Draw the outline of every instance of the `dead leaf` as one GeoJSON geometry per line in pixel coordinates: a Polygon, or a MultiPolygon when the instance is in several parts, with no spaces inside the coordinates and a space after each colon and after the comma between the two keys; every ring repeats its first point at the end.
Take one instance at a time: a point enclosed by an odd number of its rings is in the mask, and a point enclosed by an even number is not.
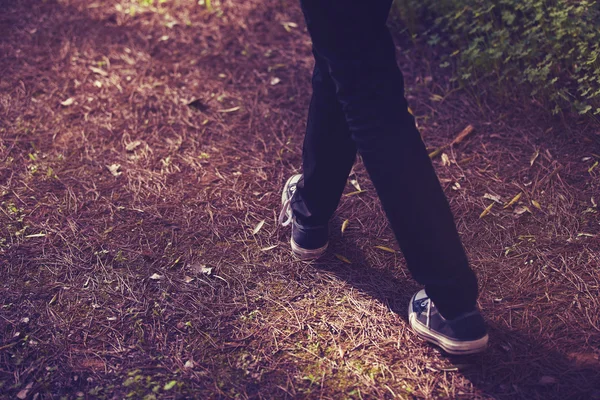
{"type": "Polygon", "coordinates": [[[354,188],[358,191],[362,191],[362,190],[357,180],[355,179],[351,179],[350,182],[354,188]]]}
{"type": "Polygon", "coordinates": [[[346,197],[351,196],[363,193],[364,192],[366,192],[366,190],[359,190],[357,191],[351,192],[345,195],[346,197]]]}
{"type": "Polygon", "coordinates": [[[160,280],[164,278],[163,276],[156,273],[155,273],[150,276],[150,279],[155,280],[160,280]]]}
{"type": "Polygon", "coordinates": [[[185,276],[184,278],[184,282],[187,284],[191,283],[194,279],[193,277],[185,276]]]}
{"type": "Polygon", "coordinates": [[[211,275],[212,273],[213,267],[207,267],[206,265],[202,265],[200,266],[200,270],[199,272],[206,275],[211,275]]]}
{"type": "Polygon", "coordinates": [[[538,148],[532,156],[530,160],[530,166],[533,166],[534,162],[535,162],[539,155],[539,150],[538,148]]]}
{"type": "Polygon", "coordinates": [[[253,231],[253,235],[256,235],[261,229],[265,223],[265,220],[261,220],[256,226],[253,231]]]}
{"type": "Polygon", "coordinates": [[[113,176],[117,177],[121,175],[122,173],[120,170],[119,172],[120,166],[121,168],[120,164],[112,164],[108,166],[106,166],[113,176]]]}
{"type": "Polygon", "coordinates": [[[442,146],[442,147],[435,149],[433,152],[429,153],[430,160],[434,158],[442,152],[447,146],[442,146]]]}
{"type": "Polygon", "coordinates": [[[501,197],[497,195],[493,195],[488,193],[485,193],[483,197],[485,199],[491,200],[497,203],[502,204],[501,197]]]}
{"type": "Polygon", "coordinates": [[[541,385],[551,385],[556,383],[557,382],[556,378],[555,378],[551,376],[542,376],[539,381],[538,383],[541,385]]]}
{"type": "Polygon", "coordinates": [[[446,153],[442,153],[441,158],[443,167],[444,166],[450,166],[451,164],[448,155],[446,153]]]}
{"type": "Polygon", "coordinates": [[[71,105],[74,104],[75,99],[71,97],[61,102],[60,104],[66,107],[71,105]]]}
{"type": "Polygon", "coordinates": [[[235,106],[237,107],[234,107],[227,109],[218,110],[219,113],[229,113],[234,112],[240,110],[241,107],[239,106],[235,106]]]}
{"type": "Polygon", "coordinates": [[[262,251],[268,251],[273,249],[277,247],[279,245],[273,245],[263,248],[259,249],[262,251]]]}
{"type": "Polygon", "coordinates": [[[591,352],[586,353],[582,352],[572,352],[567,355],[569,359],[575,363],[580,366],[596,366],[600,365],[600,360],[599,355],[591,352]]]}
{"type": "Polygon", "coordinates": [[[531,200],[532,205],[538,209],[541,210],[541,206],[539,202],[535,200],[531,200]]]}
{"type": "Polygon", "coordinates": [[[21,400],[23,400],[27,398],[28,393],[33,386],[33,382],[31,382],[27,384],[26,387],[17,393],[17,398],[21,400]]]}
{"type": "Polygon", "coordinates": [[[194,366],[194,362],[192,360],[188,360],[184,365],[185,368],[193,368],[194,366]]]}
{"type": "Polygon", "coordinates": [[[392,253],[396,253],[396,251],[395,250],[385,246],[378,245],[373,247],[388,252],[392,253]]]}
{"type": "Polygon", "coordinates": [[[352,264],[352,263],[349,259],[342,255],[336,254],[334,254],[336,258],[337,258],[342,261],[348,264],[352,264]]]}
{"type": "Polygon", "coordinates": [[[524,206],[519,206],[514,209],[514,213],[517,215],[521,215],[527,212],[531,213],[530,209],[528,207],[524,206]]]}
{"type": "Polygon", "coordinates": [[[444,98],[442,96],[435,94],[434,93],[431,97],[430,95],[430,99],[433,101],[439,102],[443,100],[444,98]]]}
{"type": "Polygon", "coordinates": [[[505,209],[515,204],[521,198],[522,194],[522,192],[520,192],[509,201],[504,207],[504,209],[505,209]]]}
{"type": "Polygon", "coordinates": [[[134,140],[136,141],[131,142],[126,145],[126,151],[130,152],[135,150],[136,148],[142,144],[142,142],[138,140],[134,140]]]}
{"type": "Polygon", "coordinates": [[[482,213],[481,213],[479,217],[480,219],[488,215],[492,208],[495,203],[491,203],[488,207],[486,207],[482,213]]]}
{"type": "Polygon", "coordinates": [[[344,233],[347,228],[349,224],[349,220],[347,218],[342,224],[341,229],[341,233],[344,234],[344,233]]]}
{"type": "Polygon", "coordinates": [[[469,124],[469,125],[462,130],[452,142],[451,145],[459,144],[460,143],[474,130],[473,126],[469,124]]]}
{"type": "Polygon", "coordinates": [[[273,86],[274,86],[280,83],[281,81],[281,79],[277,77],[273,77],[270,81],[270,85],[273,86]]]}
{"type": "Polygon", "coordinates": [[[461,186],[459,182],[455,182],[452,186],[451,188],[454,190],[460,190],[461,188],[461,186]]]}
{"type": "Polygon", "coordinates": [[[90,66],[89,69],[93,72],[100,75],[105,77],[108,76],[108,73],[105,71],[103,69],[90,66]]]}

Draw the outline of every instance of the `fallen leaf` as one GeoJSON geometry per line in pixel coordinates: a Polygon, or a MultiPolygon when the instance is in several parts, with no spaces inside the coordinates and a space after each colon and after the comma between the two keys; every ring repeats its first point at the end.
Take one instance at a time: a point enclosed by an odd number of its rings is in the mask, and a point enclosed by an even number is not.
{"type": "Polygon", "coordinates": [[[572,352],[567,355],[570,360],[581,366],[596,366],[600,365],[600,360],[599,355],[591,352],[586,353],[582,352],[572,352]]]}
{"type": "Polygon", "coordinates": [[[530,166],[533,166],[534,162],[535,162],[539,155],[539,150],[538,148],[532,156],[530,160],[530,166]]]}
{"type": "Polygon", "coordinates": [[[341,233],[344,234],[344,233],[347,228],[349,224],[349,220],[347,218],[342,224],[341,229],[341,233]]]}
{"type": "Polygon", "coordinates": [[[451,145],[453,145],[461,143],[474,129],[473,125],[469,125],[463,129],[452,142],[451,145]]]}
{"type": "Polygon", "coordinates": [[[539,202],[535,200],[531,200],[532,205],[540,210],[541,210],[541,206],[539,202]]]}
{"type": "Polygon", "coordinates": [[[591,197],[591,205],[592,203],[593,207],[597,207],[597,204],[594,198],[595,197],[591,197]]]}
{"type": "Polygon", "coordinates": [[[373,247],[388,252],[392,253],[396,253],[396,251],[395,250],[385,246],[378,245],[373,247]]]}
{"type": "Polygon", "coordinates": [[[111,317],[107,317],[106,319],[109,321],[116,321],[117,319],[117,317],[113,317],[115,316],[111,317]]]}
{"type": "Polygon", "coordinates": [[[101,82],[97,80],[96,81],[95,80],[93,84],[95,86],[93,87],[100,88],[102,87],[102,82],[101,82]]]}
{"type": "Polygon", "coordinates": [[[279,245],[273,245],[263,248],[259,249],[262,251],[268,251],[273,249],[277,247],[279,245]]]}
{"type": "Polygon", "coordinates": [[[33,382],[31,382],[27,384],[26,387],[17,393],[17,398],[21,400],[23,400],[27,398],[28,393],[33,386],[33,382]]]}
{"type": "Polygon", "coordinates": [[[100,75],[105,77],[108,76],[108,73],[105,71],[103,69],[90,66],[89,69],[93,72],[100,75]]]}
{"type": "Polygon", "coordinates": [[[130,152],[133,151],[142,144],[142,142],[138,140],[134,140],[136,141],[131,142],[126,145],[126,151],[130,152]]]}
{"type": "Polygon", "coordinates": [[[106,166],[113,176],[117,177],[121,175],[122,173],[120,170],[119,172],[120,166],[121,168],[120,164],[112,164],[108,166],[106,166]]]}
{"type": "Polygon", "coordinates": [[[155,273],[149,277],[151,278],[149,279],[156,280],[160,280],[164,278],[163,276],[156,273],[155,273]]]}
{"type": "Polygon", "coordinates": [[[283,22],[281,23],[284,28],[287,32],[291,32],[291,28],[297,28],[298,26],[296,23],[292,22],[283,22]]]}
{"type": "Polygon", "coordinates": [[[491,200],[497,203],[502,204],[501,197],[497,195],[493,195],[488,193],[485,193],[483,197],[485,199],[491,200]]]}
{"type": "Polygon", "coordinates": [[[28,317],[24,317],[22,318],[21,318],[20,322],[25,324],[29,323],[30,319],[28,317]]]}
{"type": "Polygon", "coordinates": [[[72,105],[74,103],[75,99],[71,97],[61,102],[60,104],[66,107],[72,105]]]}
{"type": "Polygon", "coordinates": [[[350,182],[354,188],[358,191],[362,191],[362,190],[357,180],[355,179],[351,179],[350,182]]]}
{"type": "Polygon", "coordinates": [[[455,182],[451,188],[454,190],[460,190],[461,188],[461,186],[459,182],[455,182]]]}
{"type": "Polygon", "coordinates": [[[443,167],[444,166],[450,166],[451,164],[448,155],[446,153],[442,153],[441,158],[443,167]]]}
{"type": "Polygon", "coordinates": [[[505,209],[513,205],[521,198],[522,194],[522,192],[520,192],[509,201],[504,207],[504,209],[505,209]]]}
{"type": "Polygon", "coordinates": [[[344,262],[350,264],[352,263],[349,259],[342,255],[337,254],[335,254],[334,253],[335,257],[344,262]]]}
{"type": "Polygon", "coordinates": [[[47,235],[44,233],[40,233],[36,234],[26,235],[25,238],[31,238],[44,237],[47,235]]]}
{"type": "Polygon", "coordinates": [[[211,275],[212,273],[213,267],[208,267],[205,265],[201,265],[200,268],[200,272],[206,275],[211,275]]]}
{"type": "Polygon", "coordinates": [[[532,213],[528,207],[524,206],[518,206],[520,207],[516,207],[514,211],[515,214],[520,215],[524,214],[526,212],[532,213]]]}
{"type": "Polygon", "coordinates": [[[486,207],[482,213],[481,213],[479,217],[480,219],[488,215],[492,208],[495,203],[491,203],[488,207],[486,207]]]}
{"type": "Polygon", "coordinates": [[[194,366],[194,362],[190,360],[188,360],[184,365],[185,368],[193,368],[194,366]]]}
{"type": "Polygon", "coordinates": [[[599,161],[597,161],[588,169],[588,173],[590,173],[599,165],[599,161]]]}
{"type": "Polygon", "coordinates": [[[227,109],[218,110],[218,112],[223,113],[229,113],[234,112],[240,110],[241,107],[239,106],[235,106],[237,107],[234,107],[227,109]]]}
{"type": "Polygon", "coordinates": [[[366,192],[366,190],[359,190],[357,191],[351,192],[345,195],[346,196],[350,196],[360,194],[364,192],[366,192]]]}
{"type": "Polygon", "coordinates": [[[556,383],[557,382],[556,378],[555,378],[551,376],[542,376],[539,381],[539,384],[542,385],[551,385],[556,383]]]}
{"type": "Polygon", "coordinates": [[[190,283],[195,279],[193,277],[185,276],[184,278],[184,282],[189,284],[190,283]]]}
{"type": "Polygon", "coordinates": [[[177,381],[176,380],[172,380],[164,385],[163,389],[166,391],[171,390],[177,383],[177,381]]]}
{"type": "Polygon", "coordinates": [[[583,233],[579,233],[578,232],[577,237],[595,237],[595,235],[594,234],[582,232],[583,233]]]}
{"type": "Polygon", "coordinates": [[[261,220],[256,226],[253,231],[253,235],[256,235],[261,229],[265,223],[265,220],[261,220]]]}
{"type": "Polygon", "coordinates": [[[442,147],[435,149],[433,152],[429,153],[430,160],[434,158],[442,152],[447,146],[442,146],[442,147]]]}
{"type": "Polygon", "coordinates": [[[443,100],[444,98],[442,96],[435,94],[434,94],[429,98],[433,101],[434,101],[438,102],[443,100]]]}
{"type": "Polygon", "coordinates": [[[280,78],[276,77],[273,77],[270,81],[270,85],[274,86],[280,83],[281,82],[280,78]]]}

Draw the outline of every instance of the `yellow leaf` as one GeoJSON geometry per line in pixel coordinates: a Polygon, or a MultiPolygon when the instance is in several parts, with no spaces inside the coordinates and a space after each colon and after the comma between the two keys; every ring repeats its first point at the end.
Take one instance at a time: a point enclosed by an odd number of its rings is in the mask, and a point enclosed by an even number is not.
{"type": "Polygon", "coordinates": [[[253,231],[253,235],[255,235],[260,231],[263,226],[265,222],[265,220],[261,220],[256,226],[253,231]]]}
{"type": "Polygon", "coordinates": [[[599,165],[599,161],[597,161],[588,169],[588,173],[590,173],[599,165]]]}
{"type": "Polygon", "coordinates": [[[237,107],[234,107],[227,109],[218,110],[218,112],[223,113],[229,113],[234,112],[240,110],[241,107],[239,106],[235,106],[237,107]]]}
{"type": "Polygon", "coordinates": [[[491,203],[488,207],[487,206],[481,214],[480,214],[479,218],[482,218],[486,216],[491,210],[495,203],[491,203]]]}
{"type": "Polygon", "coordinates": [[[521,198],[522,194],[522,192],[520,192],[509,201],[504,207],[504,209],[505,209],[513,205],[521,198]]]}
{"type": "Polygon", "coordinates": [[[441,158],[443,167],[444,166],[450,166],[451,163],[450,162],[448,155],[446,153],[442,153],[441,158]]]}
{"type": "Polygon", "coordinates": [[[408,108],[408,112],[412,115],[414,116],[414,114],[413,110],[409,107],[408,108]]]}
{"type": "Polygon", "coordinates": [[[429,154],[430,159],[432,159],[439,155],[447,146],[443,146],[439,148],[438,148],[429,154]]]}
{"type": "Polygon", "coordinates": [[[62,105],[66,107],[69,106],[73,104],[75,100],[71,97],[61,102],[61,106],[62,105]]]}
{"type": "Polygon", "coordinates": [[[535,200],[531,200],[532,205],[537,208],[541,210],[541,207],[540,203],[535,200]]]}
{"type": "Polygon", "coordinates": [[[360,194],[366,192],[366,190],[358,190],[360,191],[355,191],[347,194],[344,196],[350,196],[360,194]]]}
{"type": "Polygon", "coordinates": [[[535,162],[539,155],[539,150],[538,148],[532,156],[530,160],[530,166],[533,166],[534,162],[535,162]]]}
{"type": "Polygon", "coordinates": [[[474,129],[474,127],[470,124],[462,130],[452,142],[451,144],[453,145],[461,143],[474,129]]]}
{"type": "Polygon", "coordinates": [[[342,255],[337,254],[335,254],[334,253],[335,257],[344,262],[350,264],[352,263],[349,259],[342,255]]]}
{"type": "Polygon", "coordinates": [[[378,245],[373,247],[388,252],[392,253],[396,253],[396,251],[388,247],[378,245]]]}
{"type": "Polygon", "coordinates": [[[349,224],[349,220],[347,218],[343,223],[341,227],[341,233],[344,234],[344,233],[347,228],[349,224]]]}

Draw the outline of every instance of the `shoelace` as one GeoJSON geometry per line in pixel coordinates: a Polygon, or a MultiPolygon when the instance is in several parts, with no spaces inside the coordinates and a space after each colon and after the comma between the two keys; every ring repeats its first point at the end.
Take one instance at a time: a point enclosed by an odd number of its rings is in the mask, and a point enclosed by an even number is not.
{"type": "Polygon", "coordinates": [[[291,198],[288,198],[283,204],[282,209],[279,216],[279,224],[284,227],[289,225],[291,224],[293,219],[293,215],[291,207],[291,198]]]}

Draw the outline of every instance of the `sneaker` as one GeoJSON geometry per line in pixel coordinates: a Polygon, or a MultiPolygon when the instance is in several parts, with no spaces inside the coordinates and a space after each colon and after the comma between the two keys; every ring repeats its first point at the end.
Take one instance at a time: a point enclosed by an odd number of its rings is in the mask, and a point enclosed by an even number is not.
{"type": "Polygon", "coordinates": [[[460,355],[477,353],[486,349],[489,339],[483,318],[477,309],[460,315],[453,319],[445,319],[438,311],[424,289],[414,295],[409,305],[409,322],[412,329],[419,337],[440,347],[449,354],[460,355]]]}
{"type": "Polygon", "coordinates": [[[302,260],[310,260],[315,259],[324,254],[328,245],[328,229],[327,225],[317,226],[304,226],[299,223],[293,215],[291,204],[292,199],[302,175],[296,174],[289,178],[284,187],[282,194],[282,210],[279,217],[279,221],[282,226],[292,225],[291,246],[293,253],[302,260]]]}

